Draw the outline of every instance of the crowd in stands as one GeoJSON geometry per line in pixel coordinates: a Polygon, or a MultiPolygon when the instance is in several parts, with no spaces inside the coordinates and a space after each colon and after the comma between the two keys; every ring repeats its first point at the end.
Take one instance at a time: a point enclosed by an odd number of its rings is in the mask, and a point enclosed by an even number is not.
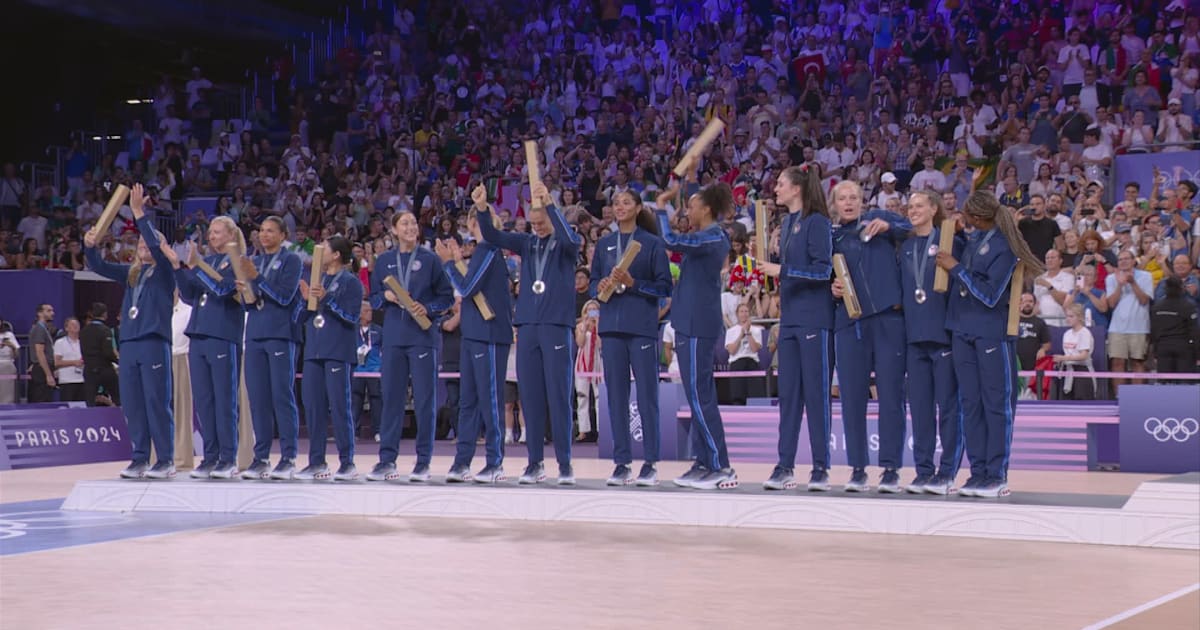
{"type": "MultiPolygon", "coordinates": [[[[495,197],[529,177],[521,141],[538,141],[543,181],[585,241],[579,267],[587,268],[595,241],[615,226],[610,205],[615,194],[630,189],[648,201],[669,183],[670,169],[711,118],[722,118],[727,131],[702,162],[700,183],[722,180],[734,187],[736,213],[724,223],[733,243],[724,309],[729,327],[779,317],[778,297],[755,267],[750,243],[764,229],[777,249],[778,225],[755,225],[754,200],[767,199],[782,168],[806,162],[830,185],[845,179],[860,182],[872,206],[903,214],[910,191],[931,188],[957,208],[972,189],[987,185],[1020,220],[1021,231],[1048,271],[1027,281],[1028,317],[1068,329],[1077,304],[1088,326],[1106,329],[1112,368],[1153,368],[1151,315],[1156,304],[1178,299],[1167,279],[1178,278],[1184,303],[1199,304],[1200,207],[1194,149],[1200,124],[1200,12],[1183,0],[843,1],[702,0],[572,1],[403,3],[390,20],[378,20],[358,46],[347,45],[318,69],[311,83],[298,78],[286,93],[258,99],[246,120],[214,122],[205,98],[211,84],[197,67],[183,89],[167,77],[155,91],[153,126],[133,121],[117,154],[87,155],[76,143],[66,160],[66,188],[30,190],[7,164],[0,182],[0,268],[84,268],[79,235],[100,213],[114,183],[143,182],[152,193],[149,207],[175,214],[183,198],[204,194],[218,198],[210,211],[177,216],[169,238],[181,253],[201,238],[212,213],[233,217],[255,248],[257,227],[265,216],[281,216],[289,227],[290,246],[304,253],[334,233],[351,237],[369,272],[375,254],[391,247],[390,218],[400,210],[416,212],[425,237],[469,241],[464,223],[471,188],[483,183],[495,197]],[[1106,191],[1115,154],[1180,151],[1180,167],[1106,191]]],[[[126,208],[105,243],[108,258],[128,260],[137,246],[131,215],[126,208]]],[[[508,201],[504,218],[510,230],[527,231],[521,199],[508,201]]],[[[1021,337],[1038,339],[1040,328],[1026,321],[1021,337]]],[[[686,217],[678,213],[675,229],[687,230],[686,217]]],[[[1049,354],[1039,342],[1032,363],[1049,354]]]]}

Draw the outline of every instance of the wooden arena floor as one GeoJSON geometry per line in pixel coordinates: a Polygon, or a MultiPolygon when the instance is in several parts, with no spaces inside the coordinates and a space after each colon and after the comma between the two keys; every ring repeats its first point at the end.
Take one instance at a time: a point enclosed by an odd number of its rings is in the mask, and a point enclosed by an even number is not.
{"type": "MultiPolygon", "coordinates": [[[[305,516],[222,520],[214,515],[106,515],[57,512],[56,498],[65,497],[76,480],[112,477],[122,463],[0,472],[0,629],[125,628],[151,624],[174,629],[240,625],[268,628],[948,628],[1200,628],[1200,592],[1186,590],[1200,582],[1200,556],[1197,552],[956,538],[568,523],[524,523],[442,519],[305,516]],[[20,546],[39,527],[42,547],[20,546]],[[89,518],[106,533],[88,537],[89,518]]],[[[1022,490],[1126,495],[1149,476],[1112,473],[1041,473],[1014,470],[1012,483],[1022,490]]],[[[606,477],[610,465],[585,459],[575,466],[580,477],[606,477]]],[[[743,465],[737,468],[743,483],[759,483],[769,472],[769,466],[743,465]]],[[[662,464],[663,477],[676,474],[683,464],[662,464]]],[[[449,460],[436,458],[435,476],[445,472],[449,460]]],[[[848,471],[837,470],[833,481],[842,482],[848,471]]],[[[509,475],[520,473],[514,456],[509,475]]]]}

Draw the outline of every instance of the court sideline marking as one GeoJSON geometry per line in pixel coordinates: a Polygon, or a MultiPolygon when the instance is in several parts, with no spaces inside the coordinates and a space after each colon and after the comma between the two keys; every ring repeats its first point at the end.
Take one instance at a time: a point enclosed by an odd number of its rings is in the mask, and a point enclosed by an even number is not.
{"type": "Polygon", "coordinates": [[[1135,607],[1086,627],[1082,630],[1100,630],[1111,626],[1166,603],[1185,596],[1200,589],[1200,581],[1191,585],[1135,607]]]}

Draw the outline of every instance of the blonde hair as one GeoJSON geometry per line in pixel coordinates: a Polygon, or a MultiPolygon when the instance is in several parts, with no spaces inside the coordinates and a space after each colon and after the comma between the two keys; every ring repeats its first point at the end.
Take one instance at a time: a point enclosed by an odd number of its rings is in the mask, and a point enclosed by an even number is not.
{"type": "Polygon", "coordinates": [[[839,193],[845,190],[852,191],[857,197],[861,204],[864,200],[864,195],[862,187],[856,182],[852,180],[840,180],[832,189],[829,196],[831,200],[835,199],[839,193]]]}
{"type": "MultiPolygon", "coordinates": [[[[128,287],[134,287],[140,277],[142,264],[140,256],[135,253],[127,278],[128,287]]],[[[165,242],[165,236],[155,228],[154,233],[160,244],[165,242]]],[[[144,242],[145,238],[140,236],[139,239],[144,242]]],[[[147,247],[149,250],[149,243],[147,247]]]]}
{"type": "Polygon", "coordinates": [[[598,300],[594,299],[590,299],[585,302],[580,311],[579,317],[582,318],[586,317],[586,315],[589,309],[594,306],[598,309],[600,308],[600,304],[598,300]]]}
{"type": "Polygon", "coordinates": [[[1070,315],[1074,315],[1078,317],[1082,320],[1084,316],[1085,309],[1084,309],[1083,305],[1076,303],[1072,303],[1066,307],[1066,313],[1070,315]]]}
{"type": "Polygon", "coordinates": [[[235,236],[240,251],[244,254],[247,248],[245,237],[241,230],[233,220],[232,218],[223,215],[215,217],[209,225],[221,224],[225,226],[228,231],[235,236]]]}

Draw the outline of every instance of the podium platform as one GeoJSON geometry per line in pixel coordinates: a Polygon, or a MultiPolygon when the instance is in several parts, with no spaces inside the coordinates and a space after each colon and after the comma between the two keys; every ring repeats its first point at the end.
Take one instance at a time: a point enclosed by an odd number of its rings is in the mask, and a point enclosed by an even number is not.
{"type": "Polygon", "coordinates": [[[515,480],[492,486],[473,484],[446,485],[439,479],[430,484],[378,483],[199,481],[184,478],[157,482],[110,480],[77,482],[61,509],[87,511],[345,515],[606,523],[824,531],[963,537],[1200,550],[1200,473],[1190,473],[1141,484],[1131,496],[1117,495],[1019,492],[1001,500],[923,495],[848,495],[843,493],[767,492],[755,484],[728,491],[704,492],[664,485],[654,488],[607,488],[601,480],[581,480],[577,487],[517,487],[515,480]]]}

